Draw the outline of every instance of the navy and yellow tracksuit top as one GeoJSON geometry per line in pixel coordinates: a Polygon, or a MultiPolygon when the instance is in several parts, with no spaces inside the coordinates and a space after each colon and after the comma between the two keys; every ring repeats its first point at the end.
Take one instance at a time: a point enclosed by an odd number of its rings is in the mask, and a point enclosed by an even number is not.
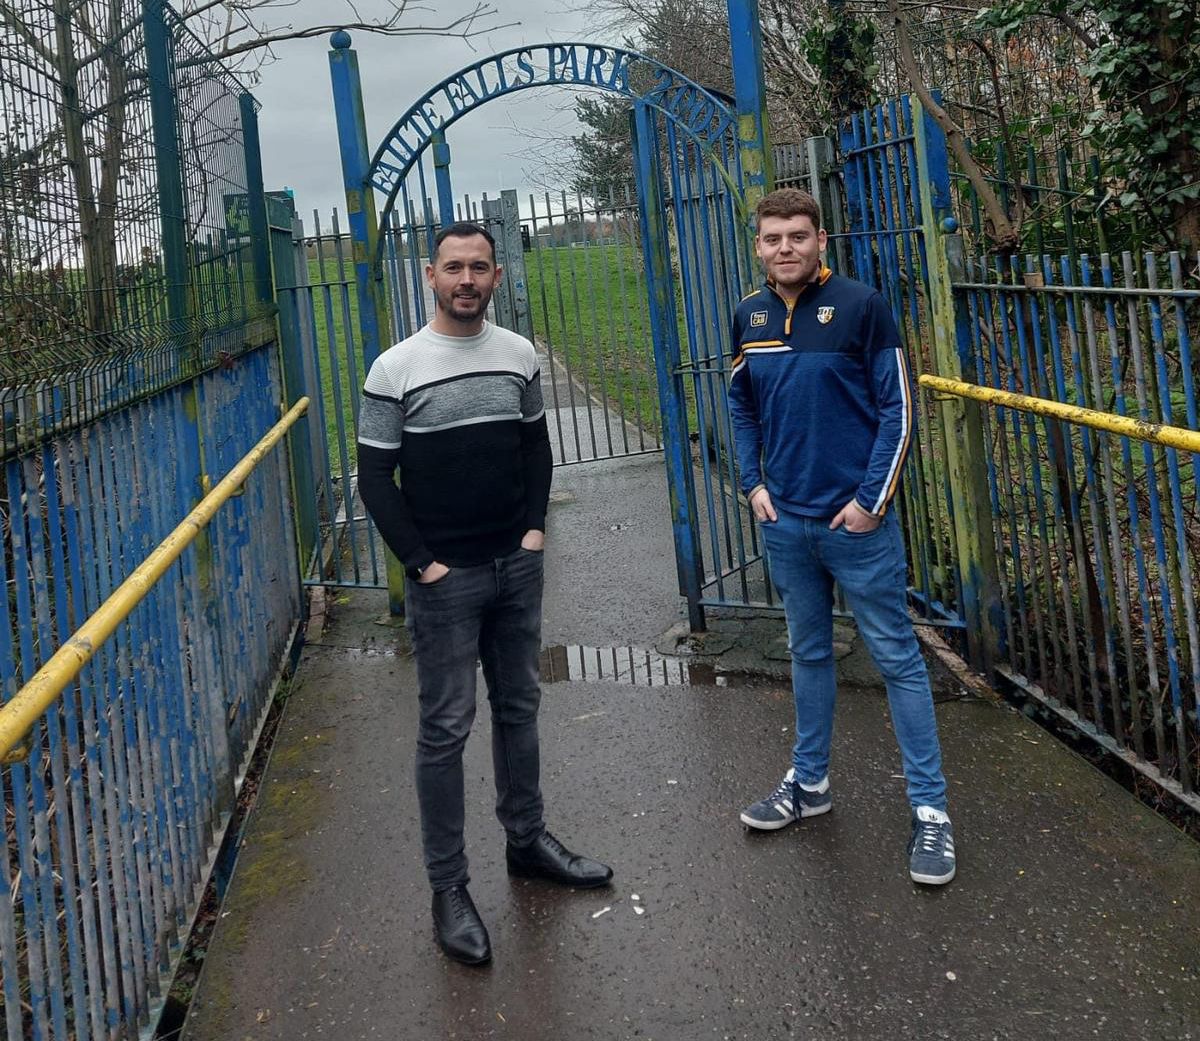
{"type": "Polygon", "coordinates": [[[896,493],[915,427],[912,386],[908,366],[894,317],[878,292],[860,282],[834,275],[824,267],[816,281],[805,286],[791,307],[769,283],[741,301],[733,321],[733,358],[729,396],[743,493],[748,495],[764,483],[776,506],[804,516],[826,518],[836,515],[853,497],[866,512],[881,516],[896,493]]]}

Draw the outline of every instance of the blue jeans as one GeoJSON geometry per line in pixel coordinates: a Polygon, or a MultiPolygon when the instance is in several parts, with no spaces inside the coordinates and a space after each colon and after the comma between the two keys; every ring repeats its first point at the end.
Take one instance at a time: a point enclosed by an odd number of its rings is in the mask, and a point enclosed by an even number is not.
{"type": "Polygon", "coordinates": [[[544,830],[537,721],[540,698],[538,663],[540,649],[544,554],[522,549],[483,565],[453,568],[434,584],[407,583],[406,590],[407,623],[411,632],[418,677],[420,712],[416,760],[416,786],[419,799],[425,867],[435,892],[469,882],[464,844],[464,797],[463,750],[475,716],[477,660],[482,663],[492,715],[493,769],[497,794],[496,813],[512,844],[527,845],[544,830]]]}
{"type": "Polygon", "coordinates": [[[906,559],[899,523],[892,512],[870,533],[854,534],[841,527],[830,531],[828,519],[813,519],[777,509],[778,521],[761,525],[773,580],[782,597],[787,620],[796,714],[796,740],[792,759],[799,782],[817,785],[828,773],[835,703],[835,664],[832,651],[832,590],[835,580],[851,606],[860,634],[885,681],[893,725],[899,743],[910,803],[946,809],[946,788],[928,674],[907,614],[906,559]]]}

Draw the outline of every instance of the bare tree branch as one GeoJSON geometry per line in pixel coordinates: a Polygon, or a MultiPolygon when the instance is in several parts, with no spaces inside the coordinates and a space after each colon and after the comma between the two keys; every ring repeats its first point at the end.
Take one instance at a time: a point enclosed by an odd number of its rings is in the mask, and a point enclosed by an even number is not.
{"type": "Polygon", "coordinates": [[[34,32],[30,24],[20,17],[16,9],[10,2],[0,3],[0,23],[12,31],[40,58],[53,68],[57,67],[55,52],[45,41],[34,32]]]}
{"type": "Polygon", "coordinates": [[[424,24],[407,24],[406,19],[417,13],[435,13],[437,7],[413,3],[409,0],[385,0],[387,12],[376,18],[364,17],[353,0],[344,0],[351,18],[342,21],[311,25],[271,22],[270,14],[299,6],[299,0],[193,0],[183,5],[181,15],[210,45],[218,58],[235,62],[256,53],[262,58],[254,70],[273,57],[272,46],[285,41],[318,37],[340,30],[354,30],[391,37],[424,36],[447,36],[466,40],[520,23],[495,23],[491,21],[498,13],[497,8],[484,0],[477,0],[471,9],[442,23],[424,24]]]}
{"type": "MultiPolygon", "coordinates": [[[[981,39],[973,38],[970,42],[982,52],[987,63],[994,93],[999,124],[1001,128],[1005,147],[1009,156],[1016,157],[1016,151],[1011,134],[1004,104],[1004,94],[1000,82],[998,66],[994,56],[981,39]]],[[[1015,195],[1016,203],[1015,228],[1018,234],[1024,223],[1024,193],[1018,177],[1015,195]]]]}
{"type": "Polygon", "coordinates": [[[937,104],[922,76],[913,52],[906,16],[901,12],[898,0],[888,0],[888,10],[896,30],[897,48],[901,65],[910,84],[924,108],[940,126],[946,135],[948,145],[977,194],[992,225],[992,236],[998,251],[1010,254],[1019,246],[1019,235],[987,179],[985,173],[971,154],[963,131],[941,105],[937,104]]]}
{"type": "Polygon", "coordinates": [[[1061,12],[1052,15],[1072,32],[1089,51],[1095,51],[1099,46],[1099,42],[1072,14],[1061,12]]]}

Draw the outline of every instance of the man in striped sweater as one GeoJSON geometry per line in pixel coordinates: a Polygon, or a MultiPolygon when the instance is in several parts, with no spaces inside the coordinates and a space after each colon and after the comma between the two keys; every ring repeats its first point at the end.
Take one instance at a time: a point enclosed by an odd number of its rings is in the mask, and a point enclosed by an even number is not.
{"type": "Polygon", "coordinates": [[[385,541],[407,570],[406,614],[417,665],[420,717],[415,766],[425,864],[432,889],[436,940],[452,959],[481,965],[492,957],[489,935],[469,895],[464,838],[464,783],[462,754],[475,714],[477,659],[482,665],[490,702],[497,815],[507,834],[506,860],[509,873],[583,888],[607,885],[613,872],[607,866],[571,853],[545,829],[539,775],[538,708],[544,535],[552,462],[536,354],[529,340],[486,321],[488,303],[501,278],[491,235],[476,224],[456,224],[440,231],[426,276],[438,304],[431,323],[378,357],[367,376],[358,420],[359,493],[385,541]]]}
{"type": "Polygon", "coordinates": [[[866,285],[833,274],[821,261],[827,240],[816,201],[805,192],[783,188],[765,196],[757,208],[756,250],[766,270],[766,285],[744,299],[735,312],[730,399],[742,488],[761,527],[773,580],[782,597],[787,618],[796,718],[792,764],[774,792],[743,810],[740,820],[751,828],[774,831],[802,818],[827,813],[832,805],[828,773],[835,701],[835,665],[832,649],[832,587],[836,581],[851,605],[860,633],[885,680],[893,724],[900,748],[913,819],[908,852],[910,877],[921,884],[945,884],[955,876],[956,862],[932,698],[927,673],[907,611],[907,567],[901,529],[891,506],[914,433],[913,391],[899,330],[881,295],[866,285]]]}

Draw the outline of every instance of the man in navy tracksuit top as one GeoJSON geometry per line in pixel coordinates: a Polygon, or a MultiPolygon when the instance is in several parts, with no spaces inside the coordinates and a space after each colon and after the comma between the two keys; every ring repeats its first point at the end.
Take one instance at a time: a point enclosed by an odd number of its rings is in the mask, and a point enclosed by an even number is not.
{"type": "Polygon", "coordinates": [[[945,884],[955,876],[955,853],[928,675],[907,614],[907,568],[902,535],[892,505],[914,431],[913,390],[898,328],[880,293],[863,284],[833,274],[821,263],[826,241],[816,201],[805,192],[785,188],[766,195],[757,208],[756,249],[767,273],[766,285],[743,300],[735,313],[730,399],[742,488],[762,529],[773,580],[783,599],[788,627],[796,717],[792,765],[775,791],[740,814],[744,825],[770,831],[832,808],[828,772],[835,700],[835,665],[832,650],[832,586],[836,582],[850,603],[861,635],[885,680],[912,808],[912,835],[908,848],[910,876],[916,883],[945,884]]]}

